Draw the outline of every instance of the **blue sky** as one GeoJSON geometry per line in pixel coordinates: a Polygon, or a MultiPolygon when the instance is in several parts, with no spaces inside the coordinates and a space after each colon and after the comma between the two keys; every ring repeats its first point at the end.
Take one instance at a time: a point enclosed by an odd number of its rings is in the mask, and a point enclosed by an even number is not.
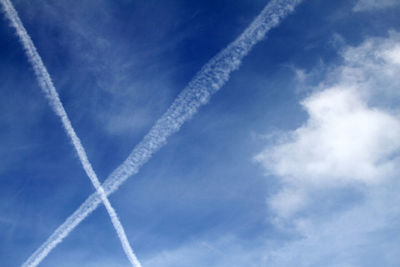
{"type": "MultiPolygon", "coordinates": [[[[255,47],[227,82],[194,117],[183,125],[135,176],[129,179],[109,198],[120,218],[132,247],[143,266],[399,266],[400,203],[399,192],[400,113],[398,108],[400,81],[400,3],[395,0],[375,1],[371,0],[337,1],[305,0],[255,47]]],[[[101,182],[121,163],[204,64],[236,38],[262,10],[269,1],[180,1],[110,1],[30,1],[14,0],[14,5],[48,69],[61,100],[101,182]]],[[[0,259],[4,266],[20,266],[94,190],[57,116],[53,113],[41,91],[20,43],[9,22],[2,16],[0,27],[0,153],[0,259]]],[[[130,266],[104,207],[100,206],[42,261],[40,266],[130,266]]]]}

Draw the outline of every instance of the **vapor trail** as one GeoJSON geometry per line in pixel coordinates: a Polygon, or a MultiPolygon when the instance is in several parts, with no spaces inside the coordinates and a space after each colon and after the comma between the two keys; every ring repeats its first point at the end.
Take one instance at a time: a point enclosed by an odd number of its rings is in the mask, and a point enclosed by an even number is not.
{"type": "MultiPolygon", "coordinates": [[[[65,110],[60,100],[57,92],[54,86],[50,76],[45,66],[30,37],[20,19],[17,12],[9,0],[0,0],[5,12],[6,16],[11,22],[12,26],[16,29],[17,34],[21,42],[27,56],[34,70],[34,72],[39,82],[40,87],[44,93],[54,111],[60,118],[66,132],[70,138],[79,157],[81,163],[86,173],[90,179],[106,208],[126,254],[133,266],[141,266],[133,252],[122,225],[119,220],[116,212],[109,201],[106,194],[95,173],[88,159],[85,151],[78,136],[76,134],[73,128],[65,110]]],[[[26,266],[33,266],[36,264],[31,264],[27,263],[26,266]]]]}
{"type": "MultiPolygon", "coordinates": [[[[281,20],[294,10],[294,8],[303,0],[271,0],[267,5],[251,24],[236,40],[210,60],[195,76],[178,96],[169,108],[155,124],[144,138],[133,150],[125,161],[115,170],[110,175],[102,185],[107,195],[115,192],[122,183],[128,178],[138,172],[141,166],[147,162],[156,151],[165,144],[167,137],[173,133],[178,131],[182,124],[193,116],[197,111],[199,107],[207,103],[211,95],[218,91],[228,80],[230,73],[238,68],[242,60],[250,51],[255,44],[264,38],[268,31],[279,24],[281,20]]],[[[48,239],[45,243],[34,252],[23,265],[30,266],[35,266],[41,262],[50,252],[54,248],[84,219],[102,202],[98,192],[91,195],[48,239]]]]}

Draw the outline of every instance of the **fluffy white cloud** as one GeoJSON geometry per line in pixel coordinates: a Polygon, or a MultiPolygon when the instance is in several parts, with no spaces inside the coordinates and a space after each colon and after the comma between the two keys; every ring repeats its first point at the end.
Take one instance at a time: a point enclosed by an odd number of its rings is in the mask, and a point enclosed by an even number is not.
{"type": "Polygon", "coordinates": [[[397,174],[400,159],[397,154],[400,150],[400,118],[394,108],[388,108],[389,103],[399,95],[398,90],[400,86],[400,40],[398,33],[391,33],[387,39],[370,39],[359,46],[348,48],[343,51],[344,64],[330,72],[329,79],[320,85],[318,90],[304,100],[302,104],[309,116],[308,120],[299,128],[287,134],[278,144],[267,148],[256,156],[256,160],[264,166],[270,174],[278,176],[282,181],[282,190],[268,200],[270,207],[276,211],[278,216],[284,218],[289,217],[304,207],[309,200],[310,192],[324,188],[352,185],[374,185],[392,177],[397,174]]]}
{"type": "Polygon", "coordinates": [[[399,1],[397,0],[359,0],[356,4],[353,9],[355,11],[361,11],[370,10],[374,9],[385,8],[399,4],[399,1]]]}
{"type": "Polygon", "coordinates": [[[368,107],[362,100],[355,89],[349,88],[335,87],[312,95],[302,103],[310,116],[305,125],[291,133],[291,140],[263,152],[256,158],[274,173],[293,183],[302,183],[306,181],[315,184],[356,180],[370,183],[385,177],[393,171],[395,162],[389,157],[400,147],[400,121],[388,112],[368,107]]]}

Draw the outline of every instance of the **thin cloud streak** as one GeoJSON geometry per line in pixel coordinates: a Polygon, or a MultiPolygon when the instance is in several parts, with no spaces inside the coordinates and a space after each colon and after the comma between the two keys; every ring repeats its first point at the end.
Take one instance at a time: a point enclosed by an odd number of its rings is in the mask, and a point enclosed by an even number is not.
{"type": "MultiPolygon", "coordinates": [[[[58,94],[49,74],[38,52],[20,19],[17,12],[9,0],[0,0],[5,12],[6,17],[10,20],[11,24],[16,30],[18,36],[30,63],[38,80],[40,86],[55,113],[59,116],[66,132],[70,138],[82,164],[85,171],[99,195],[107,210],[116,231],[120,239],[123,248],[128,258],[133,266],[141,266],[134,253],[129,243],[122,225],[119,220],[116,212],[109,201],[106,194],[95,173],[88,159],[85,151],[78,136],[76,134],[73,128],[65,110],[59,98],[58,94]]],[[[28,261],[22,266],[36,266],[40,261],[36,260],[28,261]]]]}
{"type": "MultiPolygon", "coordinates": [[[[274,27],[278,26],[282,19],[292,12],[296,6],[302,2],[302,0],[272,0],[267,5],[251,24],[238,38],[210,60],[195,76],[178,96],[169,108],[164,114],[155,124],[141,142],[136,146],[128,157],[117,169],[112,172],[103,184],[103,187],[107,195],[116,191],[120,185],[130,177],[138,172],[141,166],[147,162],[155,152],[157,152],[166,142],[167,137],[179,130],[183,123],[191,118],[197,111],[199,107],[207,103],[212,94],[216,93],[229,79],[231,72],[239,68],[242,59],[250,52],[254,45],[263,39],[268,31],[274,27]]],[[[45,258],[67,235],[101,203],[101,198],[98,192],[91,195],[48,239],[48,240],[31,255],[27,262],[39,262],[45,258]]]]}

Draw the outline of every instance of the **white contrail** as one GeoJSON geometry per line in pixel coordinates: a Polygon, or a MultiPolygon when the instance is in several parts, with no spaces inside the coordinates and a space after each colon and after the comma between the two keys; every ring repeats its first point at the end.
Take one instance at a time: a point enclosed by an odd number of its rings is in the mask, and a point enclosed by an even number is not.
{"type": "MultiPolygon", "coordinates": [[[[140,167],[147,162],[156,151],[165,144],[167,137],[179,130],[182,124],[193,116],[201,105],[206,104],[212,94],[216,92],[228,81],[230,73],[238,68],[242,60],[250,51],[255,44],[264,38],[268,31],[279,24],[281,20],[294,10],[294,8],[303,0],[271,0],[267,5],[251,24],[236,40],[210,60],[195,76],[186,87],[178,96],[169,108],[164,114],[155,124],[144,138],[133,150],[126,160],[115,170],[110,175],[102,185],[107,195],[112,193],[128,178],[138,172],[140,167]]],[[[93,211],[95,210],[102,200],[98,192],[94,193],[49,237],[47,241],[32,254],[25,263],[26,266],[35,266],[41,262],[48,254],[54,248],[84,219],[93,211]]]]}
{"type": "Polygon", "coordinates": [[[122,225],[119,220],[116,212],[109,201],[100,182],[89,161],[79,138],[76,134],[60,100],[57,92],[53,84],[50,76],[45,66],[30,37],[20,19],[17,12],[9,0],[0,0],[3,6],[6,16],[11,22],[12,26],[16,29],[17,34],[22,44],[39,82],[41,88],[49,101],[51,106],[55,112],[60,118],[67,134],[70,138],[86,173],[94,186],[106,208],[126,254],[133,266],[141,266],[133,252],[122,225]]]}

